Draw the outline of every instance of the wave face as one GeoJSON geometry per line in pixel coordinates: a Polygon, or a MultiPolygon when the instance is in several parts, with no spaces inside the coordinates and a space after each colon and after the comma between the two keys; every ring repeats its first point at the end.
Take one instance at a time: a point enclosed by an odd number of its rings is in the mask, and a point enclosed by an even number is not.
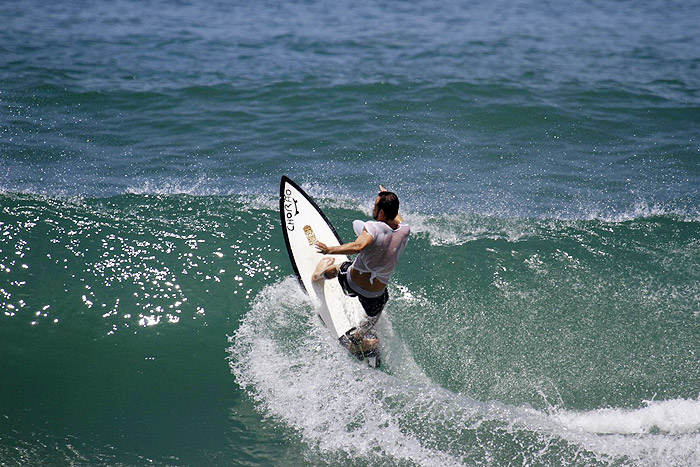
{"type": "MultiPolygon", "coordinates": [[[[328,336],[311,311],[314,307],[300,293],[293,278],[263,288],[232,338],[232,367],[237,380],[264,413],[293,428],[312,449],[306,454],[311,464],[339,457],[349,463],[407,462],[422,465],[505,465],[515,462],[530,465],[691,465],[699,459],[700,413],[697,372],[698,298],[698,224],[669,216],[644,217],[617,222],[595,220],[565,221],[437,216],[419,227],[391,291],[393,298],[379,328],[385,352],[384,371],[378,372],[356,365],[328,336]]],[[[346,224],[356,213],[348,212],[346,224]]]]}
{"type": "MultiPolygon", "coordinates": [[[[413,213],[416,228],[390,291],[392,298],[379,325],[385,365],[380,372],[358,365],[331,339],[294,279],[279,229],[274,198],[132,194],[106,198],[63,198],[7,193],[0,196],[0,250],[3,371],[12,384],[2,386],[3,412],[12,427],[0,445],[3,458],[25,462],[188,463],[209,459],[263,463],[302,458],[309,464],[506,465],[513,462],[543,465],[691,465],[699,461],[700,409],[697,355],[699,278],[698,222],[669,214],[618,220],[566,220],[413,213]],[[38,436],[44,447],[34,445],[31,436],[38,436]],[[198,426],[196,434],[182,425],[198,426]]],[[[367,216],[342,197],[318,199],[345,238],[351,235],[351,220],[367,216]]]]}

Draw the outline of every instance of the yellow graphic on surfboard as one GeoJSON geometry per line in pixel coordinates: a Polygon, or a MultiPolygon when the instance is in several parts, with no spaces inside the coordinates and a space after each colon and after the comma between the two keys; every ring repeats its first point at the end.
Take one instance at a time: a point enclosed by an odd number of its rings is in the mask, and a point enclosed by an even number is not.
{"type": "Polygon", "coordinates": [[[310,225],[304,225],[303,230],[309,243],[309,245],[314,246],[317,242],[317,240],[312,228],[310,225]]]}

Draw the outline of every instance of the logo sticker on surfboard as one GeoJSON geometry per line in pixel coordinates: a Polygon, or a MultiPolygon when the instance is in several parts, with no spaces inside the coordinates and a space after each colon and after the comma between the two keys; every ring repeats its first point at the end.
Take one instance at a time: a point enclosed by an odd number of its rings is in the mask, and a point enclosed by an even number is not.
{"type": "Polygon", "coordinates": [[[298,201],[292,197],[292,190],[288,188],[284,190],[283,201],[285,223],[286,229],[290,231],[294,231],[295,227],[295,217],[299,214],[298,205],[298,201]]]}

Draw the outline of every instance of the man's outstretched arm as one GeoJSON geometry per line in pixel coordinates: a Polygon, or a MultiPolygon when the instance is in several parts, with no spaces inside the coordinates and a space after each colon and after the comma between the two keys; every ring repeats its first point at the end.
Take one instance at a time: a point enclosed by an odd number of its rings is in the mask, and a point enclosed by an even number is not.
{"type": "Polygon", "coordinates": [[[324,254],[355,254],[360,252],[373,243],[374,239],[366,230],[365,229],[355,241],[336,246],[328,246],[321,242],[317,242],[315,246],[318,252],[324,254]]]}

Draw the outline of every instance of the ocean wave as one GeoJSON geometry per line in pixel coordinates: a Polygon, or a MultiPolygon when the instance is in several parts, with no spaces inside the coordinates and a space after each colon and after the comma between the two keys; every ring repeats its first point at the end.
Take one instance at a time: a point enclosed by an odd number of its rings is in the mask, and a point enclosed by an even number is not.
{"type": "MultiPolygon", "coordinates": [[[[583,210],[577,216],[567,212],[542,216],[509,215],[507,211],[484,209],[480,211],[448,212],[431,212],[410,207],[402,208],[402,215],[410,225],[414,234],[427,237],[433,246],[461,245],[479,239],[503,239],[510,242],[516,242],[528,238],[551,235],[555,232],[576,229],[597,228],[601,223],[611,227],[637,222],[653,222],[656,218],[685,223],[700,223],[700,210],[690,206],[682,208],[655,203],[640,202],[626,209],[618,209],[608,212],[593,209],[583,210]]],[[[148,179],[134,180],[121,192],[101,194],[77,194],[68,189],[36,187],[19,189],[0,184],[0,196],[11,197],[16,194],[44,197],[48,199],[109,199],[127,195],[149,196],[154,195],[167,197],[185,195],[200,198],[227,198],[248,212],[262,211],[267,212],[279,210],[279,199],[277,193],[266,192],[258,193],[245,187],[253,183],[244,181],[235,187],[223,185],[204,176],[189,180],[172,177],[167,177],[159,180],[148,179]]],[[[301,183],[301,187],[312,194],[322,209],[342,211],[348,222],[356,218],[371,218],[371,194],[364,200],[349,192],[342,193],[318,183],[301,183]]],[[[336,226],[344,221],[342,219],[331,219],[336,226]]]]}
{"type": "MultiPolygon", "coordinates": [[[[232,371],[238,383],[256,402],[259,411],[299,433],[307,460],[327,464],[332,459],[353,459],[353,463],[410,463],[424,466],[505,464],[516,459],[526,465],[598,464],[667,465],[690,465],[700,461],[700,400],[677,400],[650,402],[640,409],[600,409],[578,412],[563,409],[537,410],[527,406],[516,406],[494,401],[483,402],[441,387],[426,376],[411,358],[409,348],[391,327],[390,313],[382,318],[379,328],[385,354],[383,370],[379,371],[359,365],[335,342],[314,315],[312,304],[291,277],[261,290],[230,340],[229,356],[232,371]]],[[[400,287],[398,300],[424,300],[400,287]]]]}

